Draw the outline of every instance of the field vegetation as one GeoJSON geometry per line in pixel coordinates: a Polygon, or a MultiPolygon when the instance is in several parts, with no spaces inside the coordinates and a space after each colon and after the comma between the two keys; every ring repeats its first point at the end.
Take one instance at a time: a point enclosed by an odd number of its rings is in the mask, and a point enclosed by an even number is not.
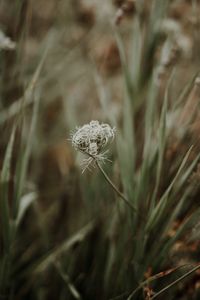
{"type": "Polygon", "coordinates": [[[140,300],[167,299],[200,300],[200,163],[200,16],[200,0],[35,0],[2,0],[0,4],[0,223],[0,299],[19,300],[26,299],[37,300],[140,300]],[[91,133],[90,128],[97,130],[91,133]],[[82,162],[85,167],[82,173],[82,162]]]}

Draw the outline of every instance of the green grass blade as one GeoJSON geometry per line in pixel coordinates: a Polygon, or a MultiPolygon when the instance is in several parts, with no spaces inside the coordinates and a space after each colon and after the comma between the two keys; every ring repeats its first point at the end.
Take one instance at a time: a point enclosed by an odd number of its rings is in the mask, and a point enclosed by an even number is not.
{"type": "Polygon", "coordinates": [[[198,265],[196,266],[186,273],[180,277],[176,280],[172,282],[172,283],[168,285],[164,288],[158,292],[154,294],[152,298],[151,298],[152,300],[156,298],[165,292],[172,287],[177,284],[181,281],[185,279],[185,278],[189,276],[196,271],[200,269],[200,265],[198,265]]]}
{"type": "Polygon", "coordinates": [[[0,179],[0,219],[2,232],[1,232],[3,240],[2,251],[0,261],[0,294],[3,295],[7,287],[9,280],[10,271],[10,267],[11,259],[10,261],[11,243],[11,231],[10,214],[8,200],[9,200],[8,193],[9,193],[8,188],[8,183],[10,179],[10,174],[12,154],[13,150],[16,130],[16,126],[14,126],[9,140],[4,159],[0,179]]]}
{"type": "Polygon", "coordinates": [[[124,77],[125,89],[124,101],[123,110],[123,126],[122,133],[118,133],[117,138],[117,151],[119,159],[120,168],[121,176],[126,195],[132,200],[134,197],[134,184],[135,164],[136,154],[135,139],[134,116],[134,91],[131,76],[126,60],[126,56],[123,44],[119,33],[115,29],[115,35],[120,55],[122,69],[124,77]]]}
{"type": "Polygon", "coordinates": [[[34,99],[33,100],[32,94],[35,88],[42,70],[48,51],[48,49],[47,49],[44,54],[33,75],[27,87],[23,96],[12,104],[11,104],[9,108],[0,112],[0,125],[4,123],[7,120],[15,116],[20,113],[21,109],[26,107],[33,103],[34,99]]]}
{"type": "Polygon", "coordinates": [[[12,131],[8,145],[6,151],[3,163],[3,167],[2,168],[0,181],[1,185],[0,190],[0,204],[1,222],[2,232],[3,230],[4,248],[8,250],[10,243],[10,217],[8,200],[8,182],[10,178],[10,174],[11,162],[12,155],[14,143],[16,128],[16,126],[14,126],[12,131]]]}
{"type": "Polygon", "coordinates": [[[61,264],[59,263],[54,263],[56,269],[61,277],[68,287],[68,288],[74,299],[81,300],[82,298],[80,294],[74,285],[71,281],[69,276],[63,269],[61,264]]]}
{"type": "Polygon", "coordinates": [[[114,115],[108,110],[108,106],[110,105],[106,91],[106,86],[105,86],[101,77],[96,68],[95,66],[94,75],[95,81],[99,98],[100,103],[106,117],[109,121],[111,125],[117,127],[117,121],[114,115]]]}
{"type": "Polygon", "coordinates": [[[189,156],[193,147],[192,145],[188,151],[185,156],[174,178],[169,186],[163,195],[150,216],[148,221],[146,225],[146,230],[148,231],[154,226],[156,226],[157,221],[161,218],[165,210],[165,206],[167,202],[169,195],[172,189],[177,181],[179,176],[186,164],[189,156]]]}
{"type": "Polygon", "coordinates": [[[21,159],[19,159],[18,169],[15,195],[14,212],[14,218],[17,219],[18,217],[20,201],[22,194],[24,186],[26,176],[27,172],[28,164],[31,152],[34,139],[35,128],[37,123],[38,114],[39,108],[39,97],[40,97],[37,93],[35,94],[34,95],[34,102],[32,118],[30,126],[30,130],[26,144],[25,148],[21,154],[21,159]]]}
{"type": "Polygon", "coordinates": [[[155,186],[150,205],[150,215],[152,211],[153,208],[154,210],[156,198],[160,182],[161,174],[163,163],[164,154],[167,136],[166,127],[166,118],[169,100],[169,89],[171,85],[171,83],[174,77],[174,72],[172,72],[167,84],[164,96],[164,100],[161,112],[158,134],[158,157],[156,175],[156,181],[155,186]]]}
{"type": "Polygon", "coordinates": [[[114,28],[114,32],[117,44],[119,51],[122,68],[123,73],[124,77],[124,80],[128,97],[129,97],[130,101],[132,101],[134,100],[133,96],[134,96],[133,84],[132,83],[131,74],[128,68],[126,55],[125,52],[122,40],[120,35],[118,31],[114,28]]]}
{"type": "Polygon", "coordinates": [[[36,192],[31,192],[31,193],[24,195],[21,199],[21,200],[19,204],[19,209],[17,218],[16,222],[16,226],[18,227],[22,220],[27,210],[33,203],[37,198],[37,196],[38,196],[36,192]]]}
{"type": "MultiPolygon", "coordinates": [[[[142,164],[140,168],[139,181],[137,186],[136,195],[136,200],[137,202],[141,202],[141,198],[143,194],[148,194],[147,190],[149,187],[149,182],[151,175],[152,166],[155,165],[155,160],[157,153],[157,143],[155,143],[153,134],[157,116],[156,109],[156,104],[155,106],[158,91],[156,86],[155,85],[153,78],[152,78],[149,83],[148,93],[149,97],[146,101],[145,116],[144,141],[143,153],[142,160],[142,164]]],[[[144,200],[146,203],[147,201],[146,196],[144,200]]]]}
{"type": "Polygon", "coordinates": [[[196,72],[194,76],[191,79],[186,85],[182,91],[181,92],[177,100],[177,101],[174,102],[173,110],[175,110],[180,107],[179,106],[185,102],[191,91],[193,87],[196,77],[199,75],[199,71],[197,72],[196,72]]]}
{"type": "MultiPolygon", "coordinates": [[[[141,68],[142,52],[142,31],[138,17],[136,16],[135,20],[134,18],[133,28],[132,43],[131,52],[135,54],[134,55],[130,55],[131,64],[129,64],[133,67],[130,70],[131,77],[133,82],[132,82],[135,91],[138,91],[140,75],[141,71],[142,72],[141,68]]],[[[134,93],[137,94],[137,92],[134,93]]]]}

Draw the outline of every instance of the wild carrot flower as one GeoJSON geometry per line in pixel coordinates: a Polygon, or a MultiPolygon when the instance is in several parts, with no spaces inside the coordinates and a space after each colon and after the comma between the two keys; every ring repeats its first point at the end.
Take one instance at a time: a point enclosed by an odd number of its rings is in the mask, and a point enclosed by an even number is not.
{"type": "Polygon", "coordinates": [[[108,151],[102,151],[114,138],[115,134],[115,128],[111,128],[109,124],[103,123],[100,124],[99,121],[92,121],[88,124],[86,124],[81,127],[77,127],[75,132],[71,136],[72,146],[77,150],[87,155],[89,158],[83,160],[82,168],[84,172],[90,166],[97,166],[103,175],[105,179],[110,185],[114,191],[118,194],[119,197],[123,199],[126,204],[135,212],[137,211],[136,209],[129,201],[123,193],[121,193],[102,168],[101,163],[109,160],[106,155],[108,151]]]}
{"type": "Polygon", "coordinates": [[[115,133],[115,128],[111,128],[110,125],[104,123],[100,124],[99,121],[92,121],[88,124],[86,124],[81,127],[76,128],[76,130],[72,135],[71,139],[72,143],[72,146],[77,150],[89,156],[89,158],[83,160],[82,166],[83,170],[83,172],[91,165],[96,165],[93,163],[98,162],[103,162],[106,160],[108,160],[106,156],[107,151],[103,152],[103,149],[113,140],[115,133]]]}

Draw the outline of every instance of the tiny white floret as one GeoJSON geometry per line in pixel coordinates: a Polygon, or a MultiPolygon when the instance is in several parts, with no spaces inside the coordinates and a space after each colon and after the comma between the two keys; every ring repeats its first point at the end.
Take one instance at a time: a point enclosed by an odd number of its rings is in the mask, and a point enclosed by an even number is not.
{"type": "Polygon", "coordinates": [[[92,121],[88,124],[86,124],[81,127],[78,127],[71,137],[72,145],[75,149],[83,153],[88,154],[89,158],[84,160],[83,163],[83,171],[96,161],[103,162],[106,160],[108,160],[106,156],[107,151],[103,153],[102,152],[105,147],[114,139],[115,133],[115,128],[110,128],[112,127],[108,124],[104,123],[100,124],[99,121],[92,121]]]}

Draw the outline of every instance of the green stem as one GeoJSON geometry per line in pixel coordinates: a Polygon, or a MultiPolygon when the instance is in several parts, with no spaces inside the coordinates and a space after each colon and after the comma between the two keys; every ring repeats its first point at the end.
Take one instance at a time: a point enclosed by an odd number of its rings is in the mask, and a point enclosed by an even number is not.
{"type": "Polygon", "coordinates": [[[137,210],[129,201],[125,196],[125,195],[121,193],[111,180],[105,172],[97,160],[95,159],[96,164],[106,180],[111,186],[116,193],[117,193],[120,198],[124,200],[124,201],[130,208],[134,210],[134,212],[137,212],[137,210]]]}

